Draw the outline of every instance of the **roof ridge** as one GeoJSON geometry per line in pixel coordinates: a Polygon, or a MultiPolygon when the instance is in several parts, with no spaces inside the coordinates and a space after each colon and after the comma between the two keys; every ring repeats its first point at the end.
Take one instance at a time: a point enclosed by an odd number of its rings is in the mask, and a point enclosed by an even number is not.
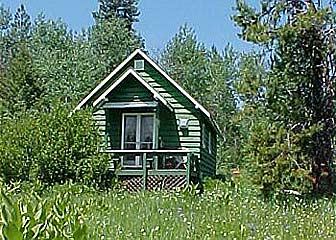
{"type": "MultiPolygon", "coordinates": [[[[209,120],[218,133],[221,134],[219,127],[213,119],[209,111],[208,111],[197,101],[188,93],[175,81],[166,73],[160,65],[153,60],[145,53],[141,49],[137,49],[132,53],[120,64],[99,84],[80,102],[73,111],[79,110],[82,107],[106,84],[108,83],[111,78],[115,75],[128,63],[138,54],[142,56],[147,62],[173,85],[177,90],[181,92],[181,94],[194,104],[195,108],[200,110],[209,120]]],[[[141,75],[132,68],[132,69],[138,76],[142,78],[141,75]]],[[[150,74],[147,75],[150,76],[150,74]]]]}

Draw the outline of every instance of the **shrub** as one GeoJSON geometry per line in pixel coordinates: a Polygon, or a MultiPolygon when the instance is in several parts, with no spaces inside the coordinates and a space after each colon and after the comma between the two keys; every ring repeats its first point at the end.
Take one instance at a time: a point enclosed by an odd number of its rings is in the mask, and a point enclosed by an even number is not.
{"type": "Polygon", "coordinates": [[[15,184],[16,186],[9,187],[4,186],[0,186],[0,205],[1,209],[0,224],[0,239],[14,239],[18,240],[23,239],[87,239],[87,226],[83,220],[84,216],[80,208],[77,207],[76,203],[71,203],[72,198],[71,193],[65,192],[52,195],[50,197],[43,199],[36,195],[34,191],[29,190],[25,191],[21,189],[19,184],[15,184]]]}
{"type": "Polygon", "coordinates": [[[29,113],[23,114],[15,119],[2,119],[1,123],[0,138],[0,164],[1,174],[5,182],[24,180],[34,180],[38,179],[49,184],[58,183],[62,183],[70,179],[77,182],[83,182],[87,184],[96,183],[100,183],[107,173],[108,165],[108,156],[100,153],[102,146],[102,140],[98,133],[98,130],[95,124],[90,111],[82,111],[74,113],[70,118],[69,114],[70,112],[68,106],[60,105],[47,113],[29,113]]]}

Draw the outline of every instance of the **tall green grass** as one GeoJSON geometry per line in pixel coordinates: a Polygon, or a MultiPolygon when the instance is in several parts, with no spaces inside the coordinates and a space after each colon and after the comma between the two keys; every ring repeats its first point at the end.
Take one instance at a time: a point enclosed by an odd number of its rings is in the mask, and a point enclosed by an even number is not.
{"type": "MultiPolygon", "coordinates": [[[[87,239],[335,239],[336,233],[335,219],[336,213],[334,200],[329,198],[307,199],[296,197],[280,197],[265,201],[258,195],[258,191],[250,187],[224,183],[217,181],[210,181],[202,194],[196,194],[196,189],[191,189],[172,192],[140,192],[133,195],[122,190],[100,191],[78,185],[67,184],[43,190],[40,197],[33,197],[37,194],[27,193],[27,187],[21,187],[5,195],[14,203],[20,206],[30,201],[30,205],[43,203],[46,207],[45,212],[51,212],[50,222],[62,216],[61,224],[57,227],[60,233],[64,230],[68,235],[56,235],[63,239],[74,239],[78,238],[87,239]],[[54,204],[61,209],[58,216],[53,208],[54,204]]],[[[45,237],[47,233],[46,227],[40,234],[45,237]]],[[[2,196],[1,205],[6,206],[2,196]]],[[[57,221],[53,223],[57,226],[57,221]]]]}

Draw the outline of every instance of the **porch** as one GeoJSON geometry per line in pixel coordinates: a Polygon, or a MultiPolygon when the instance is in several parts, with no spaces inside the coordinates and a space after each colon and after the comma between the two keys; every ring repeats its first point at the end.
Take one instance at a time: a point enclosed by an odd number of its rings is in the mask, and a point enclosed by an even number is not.
{"type": "Polygon", "coordinates": [[[111,169],[126,188],[130,191],[137,191],[142,189],[151,190],[166,189],[170,190],[187,186],[192,182],[197,182],[199,177],[199,165],[198,156],[193,151],[182,149],[151,149],[137,150],[105,150],[105,152],[111,154],[111,169]],[[130,165],[128,164],[128,159],[134,159],[134,164],[130,165]]]}

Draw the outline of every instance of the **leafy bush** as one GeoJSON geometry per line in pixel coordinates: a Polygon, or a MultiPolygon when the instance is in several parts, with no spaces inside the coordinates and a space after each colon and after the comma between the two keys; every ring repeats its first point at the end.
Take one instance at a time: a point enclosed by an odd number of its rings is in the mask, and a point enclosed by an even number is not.
{"type": "Polygon", "coordinates": [[[25,239],[86,239],[87,231],[87,227],[83,220],[83,215],[80,208],[79,208],[74,204],[69,203],[71,197],[69,193],[59,193],[51,196],[45,199],[42,199],[29,189],[28,191],[23,191],[17,183],[16,186],[9,187],[1,186],[0,199],[1,214],[0,233],[0,239],[14,239],[18,240],[25,239]]]}
{"type": "Polygon", "coordinates": [[[333,239],[336,233],[335,222],[335,198],[318,198],[312,199],[295,196],[284,196],[277,195],[268,201],[264,201],[257,188],[246,179],[237,178],[226,182],[208,179],[205,183],[205,191],[201,194],[194,194],[186,190],[176,191],[143,191],[136,194],[121,190],[99,191],[92,187],[68,182],[64,184],[48,186],[40,193],[40,186],[33,183],[27,182],[10,186],[0,186],[0,190],[7,194],[0,196],[0,206],[2,210],[0,221],[0,239],[23,239],[30,239],[37,233],[36,239],[333,239]]]}
{"type": "Polygon", "coordinates": [[[67,107],[60,105],[47,113],[23,114],[15,119],[4,119],[1,121],[0,140],[0,163],[1,175],[5,182],[24,180],[34,180],[38,179],[49,184],[58,183],[62,183],[70,179],[77,182],[83,182],[87,184],[96,183],[101,183],[107,173],[108,165],[108,156],[100,153],[102,140],[99,135],[90,111],[82,111],[74,113],[70,118],[69,114],[70,112],[67,107]]]}
{"type": "Polygon", "coordinates": [[[303,149],[303,145],[308,145],[311,136],[318,131],[319,127],[311,127],[298,133],[289,130],[281,124],[273,123],[266,121],[260,121],[253,126],[248,144],[245,145],[246,157],[249,163],[251,176],[255,182],[261,187],[262,193],[266,196],[270,196],[276,193],[280,193],[290,191],[294,191],[302,194],[306,194],[310,193],[313,185],[311,170],[311,160],[303,149]]]}

